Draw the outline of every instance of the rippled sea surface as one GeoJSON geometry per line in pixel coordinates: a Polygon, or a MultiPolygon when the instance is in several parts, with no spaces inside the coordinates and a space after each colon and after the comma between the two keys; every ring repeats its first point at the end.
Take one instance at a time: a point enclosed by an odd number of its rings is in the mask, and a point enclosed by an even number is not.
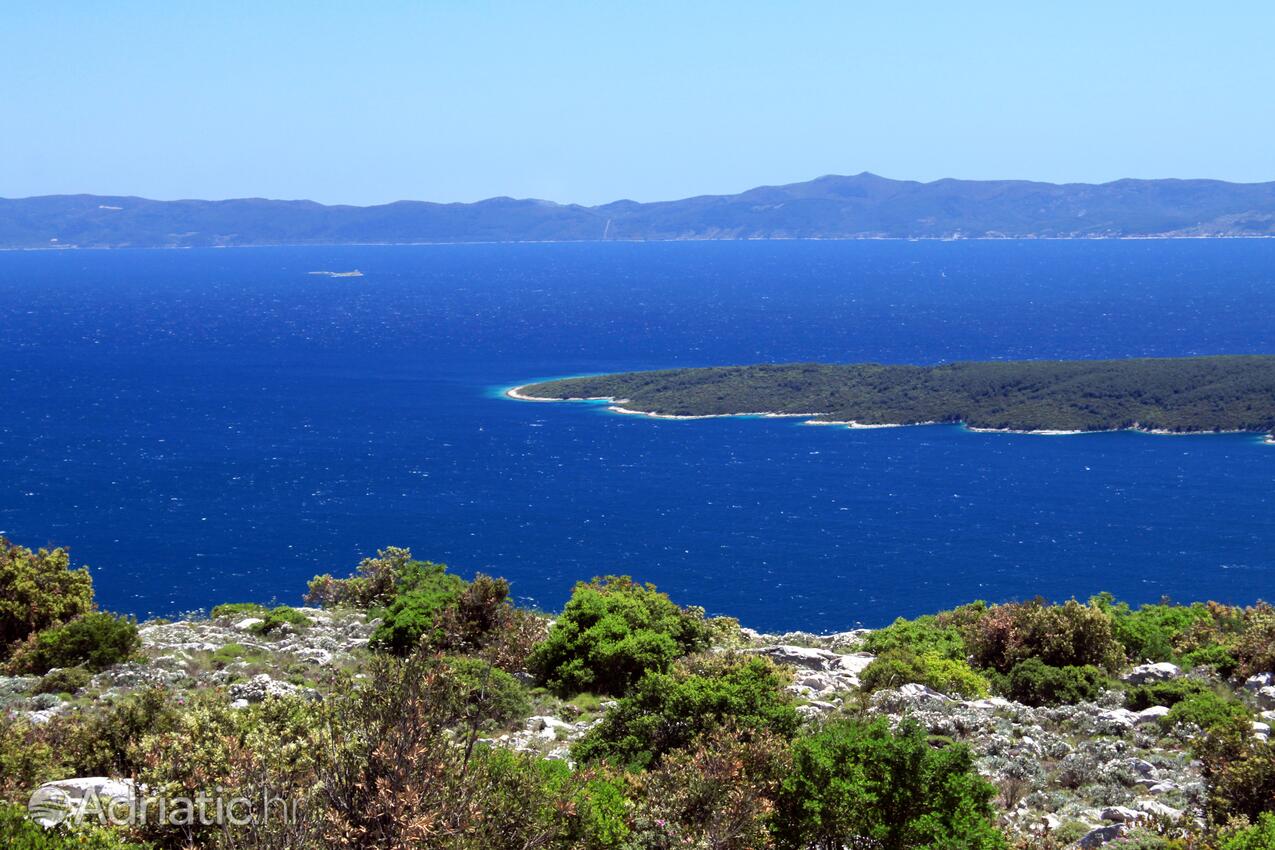
{"type": "Polygon", "coordinates": [[[315,572],[345,572],[378,546],[401,545],[468,575],[480,570],[508,576],[520,600],[556,609],[577,579],[617,571],[655,582],[679,599],[763,628],[842,629],[982,598],[1065,597],[1107,590],[1134,601],[1269,598],[1275,563],[1275,448],[1251,436],[1160,437],[1127,433],[1061,437],[979,434],[948,426],[861,431],[804,427],[791,420],[662,421],[606,413],[599,405],[521,403],[502,399],[499,389],[540,377],[644,368],[796,360],[928,363],[956,359],[1275,353],[1275,241],[803,242],[511,245],[0,253],[0,532],[25,545],[64,544],[91,566],[103,605],[139,614],[175,612],[231,600],[296,601],[315,572]],[[358,268],[362,278],[326,278],[307,272],[358,268]]]}

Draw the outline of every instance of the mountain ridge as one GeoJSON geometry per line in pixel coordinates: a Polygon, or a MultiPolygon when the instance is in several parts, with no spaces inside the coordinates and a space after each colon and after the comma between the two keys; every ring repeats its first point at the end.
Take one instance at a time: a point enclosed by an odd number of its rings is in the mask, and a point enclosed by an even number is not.
{"type": "Polygon", "coordinates": [[[593,206],[500,196],[469,203],[402,200],[374,206],[326,205],[314,201],[255,198],[159,201],[135,196],[76,194],[0,199],[0,248],[10,249],[499,242],[728,240],[741,239],[1182,238],[1275,237],[1275,182],[1241,184],[1209,179],[1123,179],[1101,184],[945,178],[929,182],[895,180],[864,172],[853,176],[825,175],[806,182],[755,187],[739,193],[647,202],[624,199],[593,206]]]}

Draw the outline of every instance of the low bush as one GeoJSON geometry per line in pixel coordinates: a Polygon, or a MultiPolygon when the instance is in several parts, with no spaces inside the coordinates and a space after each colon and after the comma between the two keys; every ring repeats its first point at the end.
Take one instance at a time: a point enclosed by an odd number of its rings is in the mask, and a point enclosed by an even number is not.
{"type": "Polygon", "coordinates": [[[977,774],[968,748],[958,745],[937,749],[930,746],[925,730],[913,721],[904,721],[896,733],[883,718],[870,721],[851,719],[831,722],[812,734],[794,741],[791,769],[781,781],[773,824],[773,841],[782,850],[805,850],[810,847],[869,847],[891,850],[919,847],[989,850],[1006,846],[992,819],[995,788],[977,774]]]}
{"type": "Polygon", "coordinates": [[[936,616],[929,615],[910,620],[898,618],[890,626],[870,632],[865,641],[865,650],[880,655],[894,651],[904,651],[919,655],[927,655],[961,661],[967,657],[965,642],[959,629],[951,625],[940,625],[936,616]]]}
{"type": "Polygon", "coordinates": [[[1231,678],[1239,667],[1239,661],[1235,656],[1232,650],[1223,646],[1214,644],[1195,649],[1185,653],[1180,657],[1179,662],[1184,668],[1191,669],[1203,666],[1211,669],[1223,678],[1231,678]]]}
{"type": "Polygon", "coordinates": [[[1212,616],[1207,606],[1200,603],[1188,606],[1175,605],[1165,602],[1140,606],[1135,610],[1126,603],[1117,603],[1110,594],[1102,594],[1090,601],[1111,616],[1114,633],[1129,659],[1136,663],[1170,661],[1178,660],[1180,640],[1199,624],[1211,622],[1212,616]]]}
{"type": "Polygon", "coordinates": [[[270,611],[266,606],[256,603],[245,602],[247,603],[225,603],[215,606],[210,612],[209,616],[213,619],[229,618],[240,619],[252,617],[263,617],[270,611]]]}
{"type": "Polygon", "coordinates": [[[1130,687],[1125,694],[1125,704],[1128,709],[1138,711],[1154,706],[1164,706],[1171,707],[1188,698],[1212,691],[1208,684],[1195,679],[1179,678],[1172,680],[1130,687]]]}
{"type": "Polygon", "coordinates": [[[619,784],[597,773],[574,771],[566,764],[504,749],[475,746],[471,737],[460,743],[448,730],[468,711],[445,666],[419,651],[403,660],[389,655],[374,658],[367,684],[346,689],[323,703],[324,723],[336,748],[318,767],[326,812],[322,835],[335,846],[404,850],[427,847],[442,850],[524,850],[528,848],[569,847],[594,850],[619,846],[626,837],[623,798],[619,784]]]}
{"type": "Polygon", "coordinates": [[[1111,682],[1102,671],[1092,665],[1055,667],[1035,658],[1030,658],[1017,664],[1009,673],[1005,683],[1005,696],[1030,706],[1050,706],[1093,701],[1111,682]]]}
{"type": "Polygon", "coordinates": [[[119,617],[103,612],[92,612],[65,624],[49,628],[32,637],[19,648],[11,662],[13,668],[22,672],[42,674],[53,668],[83,666],[92,671],[99,672],[113,665],[126,661],[140,649],[140,640],[135,620],[131,618],[119,617]]]}
{"type": "Polygon", "coordinates": [[[782,689],[787,680],[773,663],[759,657],[741,658],[723,653],[690,658],[668,673],[649,673],[576,744],[572,754],[582,762],[609,760],[626,767],[645,768],[657,763],[662,755],[682,747],[724,725],[730,725],[744,737],[756,731],[787,737],[795,733],[800,721],[791,696],[782,689]]]}
{"type": "Polygon", "coordinates": [[[629,578],[612,576],[578,584],[545,640],[534,649],[528,664],[543,685],[564,696],[583,691],[621,695],[647,673],[667,671],[676,658],[707,648],[712,635],[700,611],[683,610],[652,585],[636,583],[629,578]]]}
{"type": "Polygon", "coordinates": [[[109,830],[93,826],[86,826],[73,829],[64,825],[54,829],[46,829],[32,820],[25,808],[0,802],[0,846],[8,850],[146,850],[150,845],[134,843],[109,830]]]}
{"type": "Polygon", "coordinates": [[[216,666],[223,667],[235,662],[244,661],[250,662],[263,659],[267,656],[264,651],[255,647],[247,647],[238,643],[231,643],[220,647],[211,653],[211,659],[216,666]]]}
{"type": "Polygon", "coordinates": [[[250,628],[251,632],[259,636],[264,636],[280,630],[286,625],[298,630],[307,628],[312,622],[309,618],[292,607],[284,605],[276,607],[261,615],[262,622],[253,624],[250,628]]]}
{"type": "Polygon", "coordinates": [[[1186,696],[1171,707],[1169,714],[1161,721],[1170,728],[1185,724],[1191,724],[1206,732],[1217,727],[1236,723],[1247,725],[1250,720],[1249,710],[1236,700],[1225,697],[1209,689],[1186,696]]]}
{"type": "Polygon", "coordinates": [[[779,783],[791,764],[788,742],[779,736],[756,731],[743,735],[728,726],[710,732],[684,749],[667,753],[655,770],[632,776],[636,799],[633,814],[634,846],[656,848],[686,847],[719,850],[750,850],[769,847],[769,827],[779,783]]]}
{"type": "Polygon", "coordinates": [[[37,685],[34,692],[38,694],[47,693],[75,693],[88,685],[93,675],[89,671],[81,667],[70,667],[54,670],[46,674],[37,685]]]}
{"type": "Polygon", "coordinates": [[[479,659],[459,657],[445,659],[447,670],[460,686],[464,698],[483,720],[484,725],[489,728],[500,727],[530,716],[531,702],[525,689],[513,676],[479,659]]]}
{"type": "Polygon", "coordinates": [[[7,800],[26,800],[28,796],[39,784],[52,779],[64,778],[65,774],[60,763],[60,752],[56,751],[45,738],[45,729],[38,727],[7,713],[0,713],[0,802],[7,800]]]}
{"type": "Polygon", "coordinates": [[[1260,815],[1255,823],[1234,831],[1229,831],[1220,844],[1219,850],[1270,850],[1275,847],[1275,813],[1265,812],[1260,815]]]}
{"type": "Polygon", "coordinates": [[[56,717],[48,731],[58,743],[58,756],[69,776],[136,776],[147,764],[146,740],[150,736],[169,732],[176,728],[181,716],[180,707],[169,692],[161,688],[153,687],[126,696],[111,704],[96,706],[82,716],[56,717]]]}
{"type": "Polygon", "coordinates": [[[862,690],[867,693],[884,688],[893,688],[908,683],[921,684],[941,693],[974,698],[985,696],[990,692],[988,680],[976,672],[965,662],[934,654],[918,654],[905,649],[891,649],[880,655],[867,666],[860,677],[862,690]]]}

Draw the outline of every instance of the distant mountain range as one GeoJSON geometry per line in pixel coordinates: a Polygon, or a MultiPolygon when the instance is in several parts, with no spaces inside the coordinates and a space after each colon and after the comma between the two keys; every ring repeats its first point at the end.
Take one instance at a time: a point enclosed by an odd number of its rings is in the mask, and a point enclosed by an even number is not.
{"type": "Polygon", "coordinates": [[[134,197],[79,195],[0,199],[0,248],[101,247],[175,247],[310,244],[735,239],[1235,237],[1275,236],[1275,183],[1239,184],[1213,180],[1123,180],[1102,184],[1054,184],[1024,181],[973,181],[946,179],[927,183],[893,180],[866,173],[853,176],[827,176],[803,183],[753,189],[737,194],[648,203],[624,200],[593,207],[500,197],[469,204],[408,201],[365,207],[258,199],[157,201],[134,197]]]}

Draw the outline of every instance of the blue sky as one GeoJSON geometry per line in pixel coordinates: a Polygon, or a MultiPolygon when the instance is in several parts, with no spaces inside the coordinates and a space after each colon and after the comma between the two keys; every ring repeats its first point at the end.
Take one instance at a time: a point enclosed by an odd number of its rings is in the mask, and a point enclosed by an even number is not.
{"type": "Polygon", "coordinates": [[[0,197],[80,192],[169,198],[262,196],[363,204],[409,198],[448,201],[507,195],[586,203],[682,197],[868,170],[891,177],[927,180],[943,177],[1102,181],[1124,177],[1215,177],[1239,181],[1275,180],[1275,4],[1268,2],[888,2],[508,2],[123,2],[6,0],[0,16],[0,197]]]}

